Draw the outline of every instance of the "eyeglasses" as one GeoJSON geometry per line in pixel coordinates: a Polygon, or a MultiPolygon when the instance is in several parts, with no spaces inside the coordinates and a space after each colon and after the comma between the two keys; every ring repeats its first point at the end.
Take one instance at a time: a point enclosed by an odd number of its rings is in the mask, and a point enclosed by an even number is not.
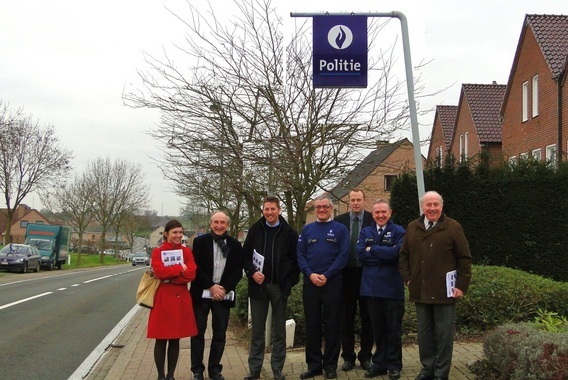
{"type": "Polygon", "coordinates": [[[327,205],[316,205],[315,208],[316,210],[327,209],[331,208],[333,206],[327,205]]]}

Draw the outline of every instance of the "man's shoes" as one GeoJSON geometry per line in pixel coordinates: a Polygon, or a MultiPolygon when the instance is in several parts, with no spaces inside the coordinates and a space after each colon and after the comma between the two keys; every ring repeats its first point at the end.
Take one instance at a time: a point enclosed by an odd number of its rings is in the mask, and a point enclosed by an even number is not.
{"type": "Polygon", "coordinates": [[[401,376],[400,370],[390,370],[388,371],[389,379],[392,380],[399,380],[401,376]]]}
{"type": "Polygon", "coordinates": [[[204,380],[203,373],[200,373],[198,372],[193,374],[193,380],[204,380]]]}
{"type": "Polygon", "coordinates": [[[308,370],[304,372],[300,375],[300,379],[309,379],[322,374],[322,370],[321,369],[317,370],[313,369],[308,369],[308,370]]]}
{"type": "Polygon", "coordinates": [[[254,372],[250,372],[250,373],[246,375],[243,379],[244,380],[255,380],[260,379],[260,373],[254,372]]]}
{"type": "Polygon", "coordinates": [[[350,361],[344,361],[344,362],[341,369],[343,370],[341,371],[348,371],[352,370],[355,366],[355,363],[350,361]]]}
{"type": "Polygon", "coordinates": [[[285,375],[281,372],[283,371],[274,371],[274,380],[285,380],[285,375]]]}
{"type": "Polygon", "coordinates": [[[371,369],[372,365],[372,362],[370,360],[366,360],[361,362],[361,367],[365,370],[367,371],[371,369]]]}
{"type": "Polygon", "coordinates": [[[364,378],[372,378],[384,375],[385,375],[389,372],[385,369],[377,368],[372,368],[366,372],[364,376],[366,377],[364,378]]]}
{"type": "Polygon", "coordinates": [[[225,380],[223,375],[220,373],[210,373],[209,376],[210,379],[213,380],[225,380]]]}
{"type": "Polygon", "coordinates": [[[417,376],[415,380],[432,380],[436,379],[432,376],[420,374],[420,375],[417,376]]]}
{"type": "Polygon", "coordinates": [[[337,377],[337,373],[335,369],[324,370],[325,374],[325,379],[336,379],[337,377]]]}
{"type": "Polygon", "coordinates": [[[435,377],[432,379],[437,380],[448,380],[448,378],[446,377],[435,377]]]}

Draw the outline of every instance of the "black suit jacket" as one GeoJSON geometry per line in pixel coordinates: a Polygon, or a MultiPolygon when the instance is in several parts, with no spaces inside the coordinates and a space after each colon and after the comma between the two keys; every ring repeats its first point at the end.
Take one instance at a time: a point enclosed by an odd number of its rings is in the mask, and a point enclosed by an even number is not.
{"type": "MultiPolygon", "coordinates": [[[[210,233],[208,233],[195,238],[193,244],[193,254],[197,266],[196,279],[191,283],[190,292],[194,303],[198,303],[203,300],[202,295],[202,291],[209,288],[215,284],[212,279],[214,265],[213,244],[217,244],[210,233]]],[[[232,237],[226,235],[226,242],[229,248],[226,264],[222,275],[220,284],[227,292],[235,290],[237,284],[243,276],[243,252],[241,243],[232,237]]],[[[220,301],[229,303],[231,308],[235,305],[235,301],[220,301]]]]}
{"type": "MultiPolygon", "coordinates": [[[[348,212],[339,215],[333,219],[345,225],[350,233],[351,233],[350,226],[350,212],[348,212]]],[[[370,225],[371,225],[374,220],[371,213],[370,212],[365,210],[361,227],[361,229],[370,225]]]]}

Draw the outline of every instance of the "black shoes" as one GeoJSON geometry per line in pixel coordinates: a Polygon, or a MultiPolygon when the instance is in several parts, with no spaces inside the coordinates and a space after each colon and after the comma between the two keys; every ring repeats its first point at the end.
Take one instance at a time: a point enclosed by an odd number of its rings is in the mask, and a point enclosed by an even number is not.
{"type": "Polygon", "coordinates": [[[348,371],[352,370],[355,366],[355,362],[345,361],[344,362],[341,369],[343,370],[341,371],[348,371]]]}
{"type": "Polygon", "coordinates": [[[385,375],[389,372],[385,369],[375,368],[371,368],[364,374],[365,378],[372,378],[384,375],[385,375]]]}
{"type": "Polygon", "coordinates": [[[308,369],[308,370],[304,372],[300,375],[300,379],[309,379],[322,374],[322,370],[321,369],[317,370],[313,369],[308,369]]]}
{"type": "Polygon", "coordinates": [[[335,369],[324,370],[325,374],[324,377],[327,379],[336,379],[337,377],[337,373],[335,369]]]}
{"type": "Polygon", "coordinates": [[[245,380],[255,380],[260,379],[260,373],[252,372],[248,374],[242,379],[245,380]]]}
{"type": "Polygon", "coordinates": [[[193,374],[193,380],[204,380],[203,373],[202,373],[197,372],[193,374]]]}
{"type": "Polygon", "coordinates": [[[361,362],[361,367],[365,370],[367,371],[371,369],[372,367],[372,362],[370,360],[366,360],[361,362]]]}
{"type": "Polygon", "coordinates": [[[285,380],[285,375],[280,371],[274,371],[274,380],[285,380]]]}
{"type": "Polygon", "coordinates": [[[213,380],[225,380],[223,375],[220,373],[210,373],[209,376],[210,379],[213,380]]]}
{"type": "Polygon", "coordinates": [[[390,370],[388,371],[389,379],[392,380],[399,380],[401,376],[400,370],[390,370]]]}
{"type": "Polygon", "coordinates": [[[433,380],[436,378],[432,377],[434,376],[424,375],[421,374],[417,376],[415,380],[433,380]]]}

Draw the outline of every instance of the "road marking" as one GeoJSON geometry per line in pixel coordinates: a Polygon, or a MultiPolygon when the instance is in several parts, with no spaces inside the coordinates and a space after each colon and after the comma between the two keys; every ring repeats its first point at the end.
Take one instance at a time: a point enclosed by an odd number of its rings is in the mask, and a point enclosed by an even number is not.
{"type": "Polygon", "coordinates": [[[52,292],[47,292],[34,296],[30,297],[17,301],[7,304],[0,306],[0,310],[19,304],[25,302],[44,296],[54,293],[52,292]]]}
{"type": "Polygon", "coordinates": [[[61,291],[68,289],[66,288],[60,288],[56,290],[61,291]]]}
{"type": "Polygon", "coordinates": [[[74,284],[70,286],[75,287],[80,286],[80,284],[79,284],[74,284]]]}
{"type": "Polygon", "coordinates": [[[96,281],[103,279],[112,277],[114,275],[108,275],[106,276],[105,276],[89,280],[83,282],[84,284],[96,281]]]}

